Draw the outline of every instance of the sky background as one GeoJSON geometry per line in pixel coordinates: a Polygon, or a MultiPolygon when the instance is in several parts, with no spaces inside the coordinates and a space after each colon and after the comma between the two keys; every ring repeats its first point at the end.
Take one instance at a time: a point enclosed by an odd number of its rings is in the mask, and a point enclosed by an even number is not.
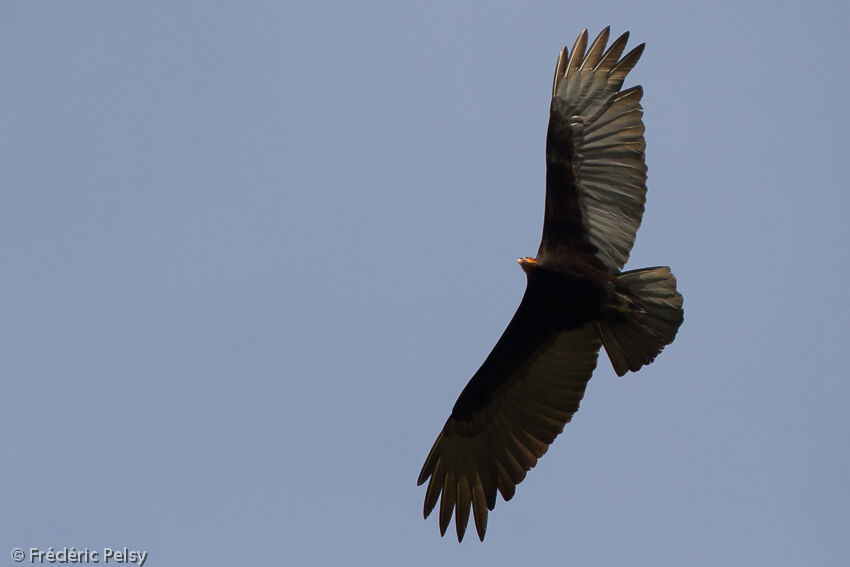
{"type": "Polygon", "coordinates": [[[0,474],[0,566],[14,547],[130,548],[149,551],[147,565],[707,565],[850,565],[850,374],[848,367],[850,228],[847,30],[850,14],[847,2],[610,2],[324,2],[231,4],[203,2],[4,2],[0,19],[0,382],[6,402],[0,420],[4,465],[0,474]],[[587,26],[594,37],[606,24],[648,47],[625,85],[643,84],[649,176],[646,214],[628,268],[670,264],[685,298],[685,322],[674,344],[643,371],[618,379],[603,353],[578,415],[507,503],[499,499],[482,545],[470,528],[464,542],[439,537],[436,516],[423,521],[418,471],[463,385],[485,358],[519,304],[526,280],[514,259],[537,252],[543,213],[545,135],[552,75],[558,51],[587,26]]]}

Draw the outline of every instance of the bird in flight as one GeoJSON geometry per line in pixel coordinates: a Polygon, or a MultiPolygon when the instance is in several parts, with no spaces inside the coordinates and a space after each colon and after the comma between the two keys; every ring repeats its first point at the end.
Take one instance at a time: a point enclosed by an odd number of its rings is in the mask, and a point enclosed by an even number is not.
{"type": "Polygon", "coordinates": [[[536,256],[517,260],[527,276],[527,287],[517,311],[494,348],[461,393],[422,467],[417,484],[428,482],[423,512],[426,519],[439,502],[439,529],[444,536],[453,515],[459,542],[463,539],[471,509],[479,540],[485,537],[489,511],[494,509],[498,492],[506,502],[514,496],[515,489],[575,414],[596,364],[600,347],[604,347],[618,377],[652,362],[665,346],[672,343],[683,318],[683,299],[676,289],[676,280],[667,266],[623,271],[643,215],[646,190],[645,140],[640,85],[621,90],[625,78],[645,50],[643,43],[621,57],[630,34],[624,33],[608,47],[609,27],[588,46],[587,29],[581,32],[571,51],[561,50],[555,72],[546,145],[546,195],[542,240],[536,256]]]}

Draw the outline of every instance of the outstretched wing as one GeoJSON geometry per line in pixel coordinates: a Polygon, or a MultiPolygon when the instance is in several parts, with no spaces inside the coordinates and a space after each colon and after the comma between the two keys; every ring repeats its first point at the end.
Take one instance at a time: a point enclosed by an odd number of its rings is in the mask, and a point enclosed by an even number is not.
{"type": "Polygon", "coordinates": [[[587,30],[581,33],[570,53],[564,48],[560,54],[555,73],[547,139],[547,187],[543,237],[538,255],[543,259],[557,255],[559,251],[580,250],[594,254],[612,271],[621,269],[627,261],[643,216],[646,190],[645,142],[640,101],[643,93],[640,85],[620,92],[625,77],[637,62],[644,49],[643,43],[621,58],[629,33],[623,34],[605,51],[610,28],[605,28],[587,50],[587,30]]]}
{"type": "Polygon", "coordinates": [[[519,309],[489,356],[461,394],[450,416],[428,455],[418,479],[419,486],[430,478],[424,505],[424,517],[428,517],[440,498],[439,525],[443,536],[453,514],[459,542],[464,537],[471,507],[479,539],[483,540],[487,524],[488,511],[495,509],[497,490],[506,502],[513,497],[515,489],[576,412],[596,363],[601,343],[593,322],[575,330],[559,332],[548,331],[539,321],[539,312],[533,308],[534,297],[527,290],[519,309]]]}

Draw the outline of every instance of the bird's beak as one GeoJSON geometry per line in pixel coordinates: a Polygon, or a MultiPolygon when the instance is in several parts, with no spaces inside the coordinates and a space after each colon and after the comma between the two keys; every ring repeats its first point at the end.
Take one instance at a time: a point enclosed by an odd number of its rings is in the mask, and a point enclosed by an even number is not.
{"type": "Polygon", "coordinates": [[[527,272],[530,266],[537,264],[537,260],[533,258],[529,257],[522,257],[517,260],[523,270],[527,272]]]}

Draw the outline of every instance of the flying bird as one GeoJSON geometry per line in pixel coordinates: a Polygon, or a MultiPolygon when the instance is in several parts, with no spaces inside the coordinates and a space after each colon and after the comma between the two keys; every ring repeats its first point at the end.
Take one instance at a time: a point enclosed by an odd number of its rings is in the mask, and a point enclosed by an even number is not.
{"type": "Polygon", "coordinates": [[[418,477],[418,486],[428,481],[423,512],[426,519],[439,502],[439,529],[444,536],[453,515],[459,542],[463,539],[471,509],[479,540],[485,537],[489,511],[494,510],[498,491],[506,502],[513,498],[516,488],[575,414],[597,363],[598,352],[603,345],[618,377],[652,362],[665,346],[672,343],[683,318],[683,299],[668,266],[621,271],[629,257],[644,210],[647,176],[641,86],[621,90],[624,79],[643,53],[643,43],[621,57],[630,34],[624,33],[608,47],[609,27],[588,46],[587,29],[580,34],[571,50],[561,49],[555,72],[546,145],[546,194],[542,240],[536,256],[517,260],[527,276],[527,288],[516,312],[494,348],[460,394],[418,477]]]}

